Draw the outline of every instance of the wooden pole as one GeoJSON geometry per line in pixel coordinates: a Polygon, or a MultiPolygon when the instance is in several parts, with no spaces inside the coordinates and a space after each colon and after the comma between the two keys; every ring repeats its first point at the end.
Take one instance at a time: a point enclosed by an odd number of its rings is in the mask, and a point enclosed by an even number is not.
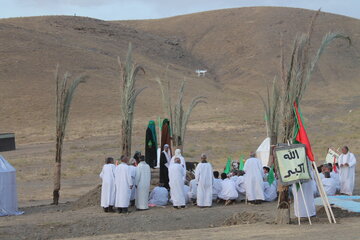
{"type": "Polygon", "coordinates": [[[319,190],[320,196],[322,200],[324,208],[326,212],[329,222],[330,223],[332,223],[331,216],[330,218],[330,213],[326,202],[325,199],[323,189],[322,190],[320,182],[321,180],[319,174],[316,169],[317,169],[315,163],[316,162],[312,162],[313,168],[314,173],[315,171],[315,179],[319,190]]]}
{"type": "Polygon", "coordinates": [[[300,182],[299,181],[300,189],[304,203],[305,207],[309,222],[310,225],[312,225],[312,224],[309,213],[305,198],[302,187],[302,183],[300,182]]]}
{"type": "MultiPolygon", "coordinates": [[[[319,191],[320,194],[323,202],[324,207],[328,215],[329,221],[330,223],[336,223],[336,219],[335,218],[330,204],[326,193],[323,186],[319,173],[315,170],[314,170],[316,177],[316,181],[319,191]],[[332,218],[332,222],[331,221],[332,218]]],[[[314,162],[312,162],[313,166],[316,170],[316,166],[314,162]]]]}

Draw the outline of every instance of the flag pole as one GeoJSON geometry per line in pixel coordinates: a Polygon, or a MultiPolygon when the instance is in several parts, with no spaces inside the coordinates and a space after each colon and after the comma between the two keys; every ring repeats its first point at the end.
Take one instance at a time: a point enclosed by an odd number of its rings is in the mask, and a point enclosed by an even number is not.
{"type": "Polygon", "coordinates": [[[313,168],[312,169],[315,174],[314,173],[315,177],[316,182],[315,180],[316,184],[317,182],[317,188],[318,186],[320,196],[323,203],[324,208],[326,212],[329,222],[330,223],[332,223],[329,210],[328,207],[328,206],[324,197],[324,194],[322,190],[324,190],[319,186],[321,185],[319,181],[320,181],[320,177],[318,171],[317,173],[315,162],[312,161],[313,168]]]}
{"type": "Polygon", "coordinates": [[[311,218],[310,220],[310,215],[308,209],[305,198],[302,187],[302,183],[300,181],[299,183],[300,189],[304,203],[307,215],[309,222],[310,225],[312,225],[311,218]]]}

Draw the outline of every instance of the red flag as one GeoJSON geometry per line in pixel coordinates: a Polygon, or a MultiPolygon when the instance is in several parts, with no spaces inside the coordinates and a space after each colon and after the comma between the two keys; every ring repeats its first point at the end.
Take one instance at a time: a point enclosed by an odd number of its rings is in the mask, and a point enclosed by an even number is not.
{"type": "Polygon", "coordinates": [[[333,168],[334,172],[337,173],[338,173],[337,167],[336,164],[336,158],[334,155],[333,168]]]}
{"type": "Polygon", "coordinates": [[[298,107],[296,102],[294,102],[295,113],[297,122],[296,124],[295,133],[295,140],[296,142],[304,144],[306,147],[306,153],[310,161],[314,161],[314,156],[312,151],[310,142],[308,138],[307,134],[302,122],[301,114],[299,114],[299,112],[298,107]]]}

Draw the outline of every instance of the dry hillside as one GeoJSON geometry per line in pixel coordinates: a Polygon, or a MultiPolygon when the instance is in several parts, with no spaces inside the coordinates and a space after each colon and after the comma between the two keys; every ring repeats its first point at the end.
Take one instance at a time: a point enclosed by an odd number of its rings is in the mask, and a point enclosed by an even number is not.
{"type": "MultiPolygon", "coordinates": [[[[267,81],[272,80],[278,73],[280,32],[284,37],[287,57],[296,33],[307,30],[313,11],[299,9],[259,7],[213,11],[156,20],[112,22],[80,17],[58,16],[6,19],[0,19],[0,132],[16,132],[18,144],[24,144],[52,141],[54,136],[54,84],[53,73],[56,63],[60,63],[62,71],[70,71],[73,75],[84,74],[91,76],[88,82],[81,86],[72,109],[67,138],[73,139],[118,135],[120,131],[119,119],[119,72],[116,56],[124,58],[128,42],[133,42],[135,60],[146,68],[146,74],[140,77],[139,85],[150,87],[141,95],[136,107],[134,140],[135,148],[143,148],[143,137],[148,120],[162,116],[160,92],[154,78],[163,75],[165,67],[169,65],[174,97],[180,80],[187,78],[186,103],[193,95],[200,94],[208,97],[208,104],[198,107],[191,119],[185,150],[190,158],[196,157],[200,152],[205,151],[218,161],[229,154],[236,156],[254,149],[266,135],[261,102],[254,92],[264,92],[267,81]],[[194,72],[196,68],[207,68],[210,73],[204,78],[197,78],[194,72]]],[[[359,50],[360,32],[360,20],[322,12],[315,27],[313,47],[317,47],[323,34],[329,31],[341,31],[351,36],[353,45],[349,47],[343,42],[335,42],[322,57],[302,106],[311,139],[318,157],[322,157],[327,146],[349,144],[351,148],[359,145],[360,113],[359,92],[360,54],[359,50]]],[[[116,140],[114,147],[119,146],[116,140]]]]}

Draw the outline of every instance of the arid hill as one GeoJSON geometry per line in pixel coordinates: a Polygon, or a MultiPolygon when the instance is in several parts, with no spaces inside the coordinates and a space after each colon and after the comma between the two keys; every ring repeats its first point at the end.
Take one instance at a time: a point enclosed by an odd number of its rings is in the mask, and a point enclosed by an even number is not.
{"type": "MultiPolygon", "coordinates": [[[[203,150],[219,160],[228,155],[238,156],[256,148],[266,134],[261,101],[255,92],[264,93],[268,82],[279,74],[280,43],[280,32],[284,36],[285,56],[289,56],[293,40],[297,33],[306,31],[314,12],[300,9],[264,7],[212,11],[157,20],[135,21],[105,21],[81,17],[59,16],[0,19],[0,132],[16,132],[18,144],[52,141],[54,136],[54,94],[55,84],[53,75],[55,66],[59,62],[62,71],[69,71],[74,75],[85,74],[90,76],[88,82],[81,86],[73,104],[67,137],[73,139],[120,134],[119,86],[120,82],[117,56],[124,59],[129,41],[134,45],[134,59],[145,68],[146,74],[140,76],[139,85],[149,87],[141,96],[136,107],[134,148],[143,148],[143,138],[148,120],[163,116],[160,93],[155,77],[163,77],[166,67],[169,66],[169,78],[172,82],[174,98],[181,79],[187,77],[186,104],[196,94],[208,96],[208,103],[196,109],[190,123],[185,149],[189,158],[196,158],[203,150]],[[204,77],[198,78],[195,73],[197,68],[206,69],[210,72],[204,77]]],[[[352,47],[341,41],[334,42],[320,61],[302,105],[310,136],[317,154],[320,159],[329,145],[339,146],[345,143],[354,146],[359,146],[360,112],[359,84],[360,64],[360,20],[327,13],[321,13],[316,24],[312,46],[316,48],[320,44],[321,38],[327,31],[338,31],[348,34],[352,40],[352,47]]]]}

